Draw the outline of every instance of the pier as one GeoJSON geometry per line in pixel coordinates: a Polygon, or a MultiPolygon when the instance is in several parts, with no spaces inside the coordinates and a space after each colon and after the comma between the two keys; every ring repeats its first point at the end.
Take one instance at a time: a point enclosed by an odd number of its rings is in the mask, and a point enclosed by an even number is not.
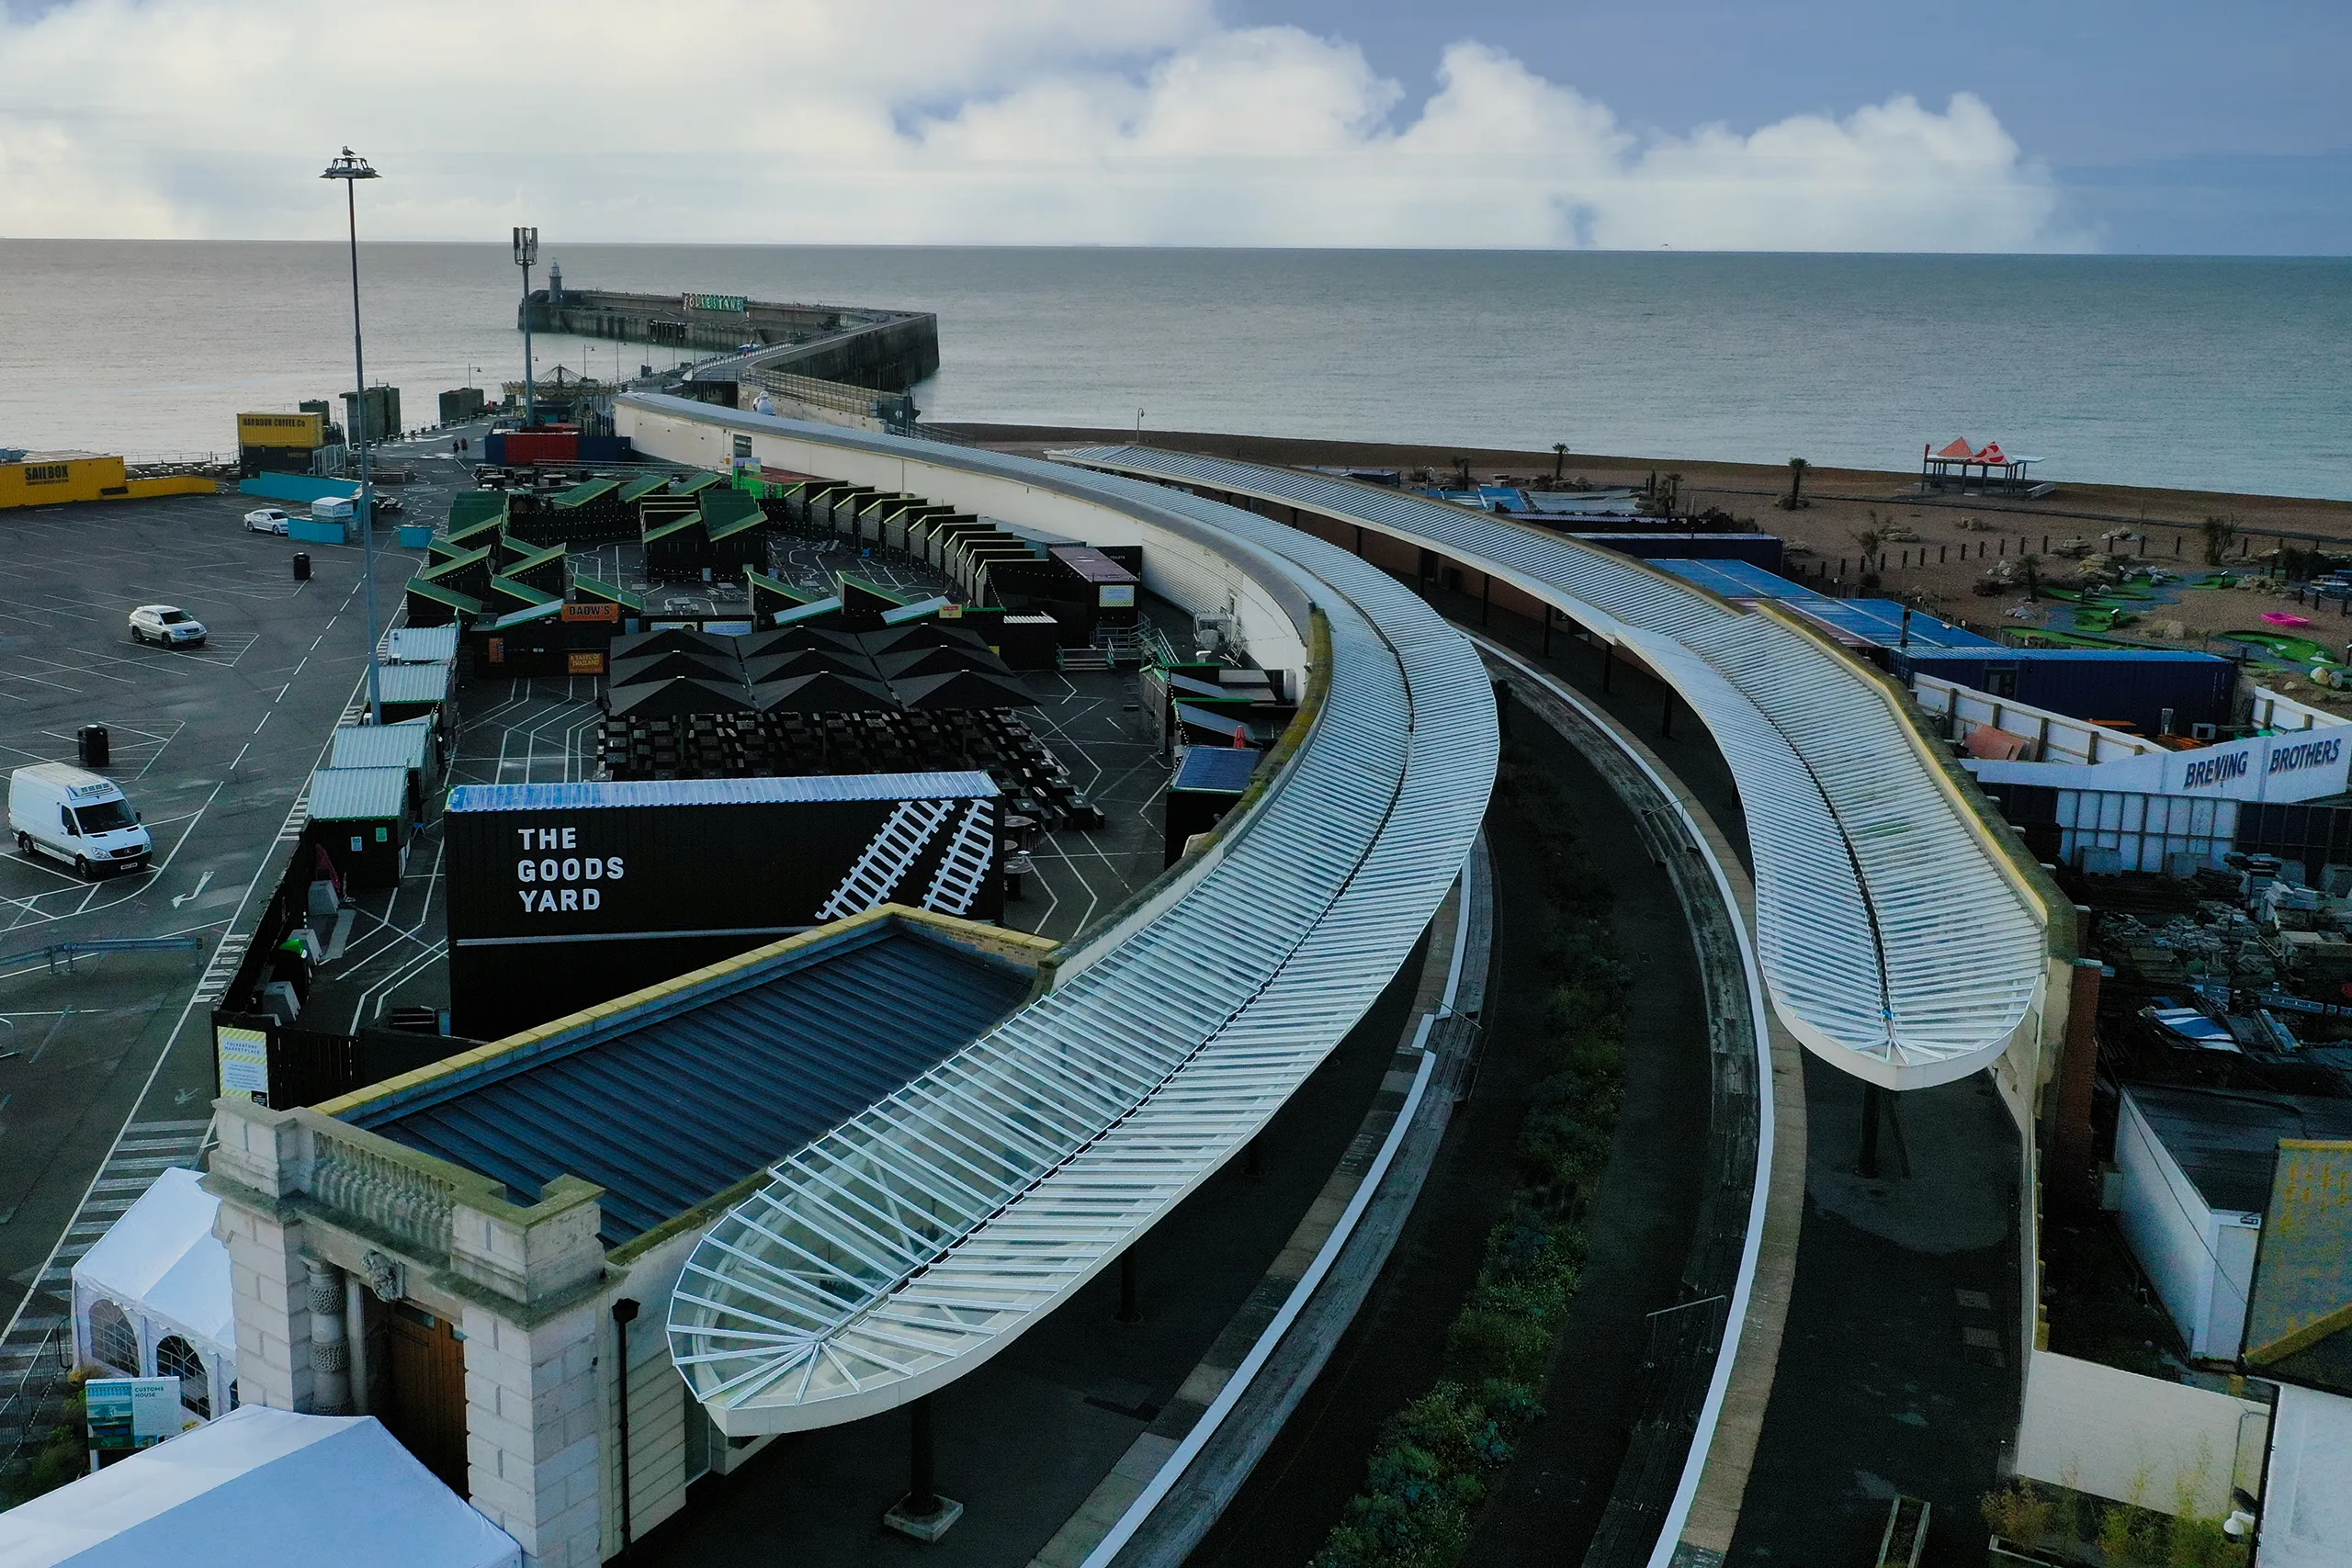
{"type": "Polygon", "coordinates": [[[936,370],[939,363],[936,316],[932,313],[826,305],[764,302],[738,296],[697,293],[657,294],[566,288],[557,267],[545,289],[534,290],[518,307],[519,328],[704,350],[730,356],[695,367],[688,378],[699,382],[738,382],[749,370],[785,374],[889,391],[904,391],[936,370]]]}

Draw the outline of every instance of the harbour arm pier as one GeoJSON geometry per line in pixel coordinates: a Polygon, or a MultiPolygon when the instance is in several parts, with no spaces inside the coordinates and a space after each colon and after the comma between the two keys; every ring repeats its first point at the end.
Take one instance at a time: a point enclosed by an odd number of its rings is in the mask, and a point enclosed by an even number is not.
{"type": "Polygon", "coordinates": [[[565,288],[559,267],[552,269],[548,288],[533,290],[518,307],[518,327],[582,336],[680,346],[730,356],[695,367],[691,379],[708,382],[740,382],[751,372],[790,375],[889,391],[905,391],[938,369],[937,318],[931,312],[758,301],[741,296],[690,292],[662,294],[565,288]]]}

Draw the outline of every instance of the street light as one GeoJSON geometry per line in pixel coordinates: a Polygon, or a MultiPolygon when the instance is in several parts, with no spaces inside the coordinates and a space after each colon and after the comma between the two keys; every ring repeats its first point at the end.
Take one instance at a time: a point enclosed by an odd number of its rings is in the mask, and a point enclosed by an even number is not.
{"type": "Polygon", "coordinates": [[[360,491],[356,510],[363,545],[363,574],[368,627],[367,678],[370,723],[381,725],[378,652],[379,627],[373,578],[371,465],[367,426],[367,386],[364,376],[356,233],[356,181],[379,178],[368,162],[345,146],[320,177],[345,181],[353,297],[356,392],[349,442],[359,449],[360,491]]]}
{"type": "Polygon", "coordinates": [[[515,226],[513,231],[514,261],[523,271],[523,296],[522,310],[526,345],[526,428],[536,428],[536,388],[533,369],[529,272],[537,256],[537,232],[536,227],[515,226]]]}

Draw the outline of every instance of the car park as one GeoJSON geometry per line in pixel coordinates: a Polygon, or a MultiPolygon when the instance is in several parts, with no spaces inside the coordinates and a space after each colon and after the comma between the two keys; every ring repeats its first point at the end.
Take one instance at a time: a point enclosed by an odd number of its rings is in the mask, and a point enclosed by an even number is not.
{"type": "Polygon", "coordinates": [[[16,769],[9,777],[8,824],[19,852],[29,857],[41,853],[67,863],[86,881],[112,870],[141,870],[150,865],[153,841],[139,815],[130,806],[119,785],[103,776],[66,763],[43,763],[16,769]]]}
{"type": "Polygon", "coordinates": [[[180,608],[164,604],[148,604],[133,609],[129,618],[130,635],[135,642],[170,647],[193,648],[202,646],[209,636],[209,630],[203,623],[180,608]]]}
{"type": "Polygon", "coordinates": [[[291,518],[283,509],[266,507],[245,513],[243,525],[249,531],[278,535],[287,535],[291,518]]]}

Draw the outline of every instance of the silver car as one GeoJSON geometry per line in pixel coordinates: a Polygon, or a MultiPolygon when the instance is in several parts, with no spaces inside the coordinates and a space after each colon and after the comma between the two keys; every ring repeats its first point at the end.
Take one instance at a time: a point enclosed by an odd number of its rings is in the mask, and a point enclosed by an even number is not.
{"type": "Polygon", "coordinates": [[[205,625],[182,609],[165,604],[141,605],[131,612],[128,621],[134,642],[169,647],[188,648],[202,647],[209,634],[205,625]]]}

